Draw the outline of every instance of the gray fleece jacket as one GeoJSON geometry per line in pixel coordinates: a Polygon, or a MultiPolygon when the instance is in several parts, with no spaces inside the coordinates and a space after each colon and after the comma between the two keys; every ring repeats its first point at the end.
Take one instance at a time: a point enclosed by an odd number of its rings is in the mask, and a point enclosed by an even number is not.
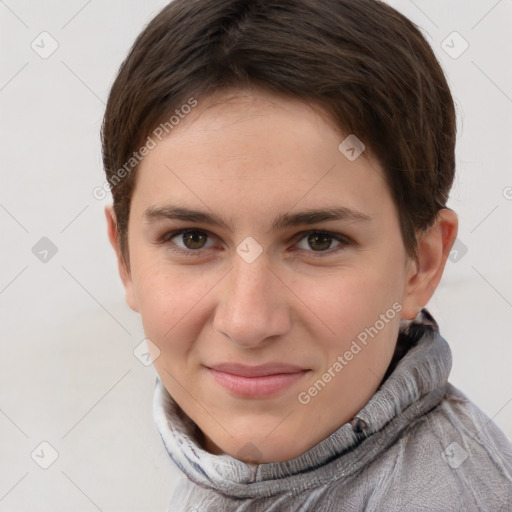
{"type": "Polygon", "coordinates": [[[460,391],[448,382],[452,359],[449,344],[440,336],[436,322],[424,309],[416,320],[401,331],[393,360],[378,390],[354,418],[305,453],[287,462],[248,464],[226,455],[213,455],[201,448],[198,427],[183,412],[169,394],[158,377],[154,397],[154,418],[167,452],[186,477],[181,480],[171,500],[168,512],[306,512],[362,511],[371,512],[471,512],[475,511],[512,512],[512,444],[500,429],[460,391]]]}

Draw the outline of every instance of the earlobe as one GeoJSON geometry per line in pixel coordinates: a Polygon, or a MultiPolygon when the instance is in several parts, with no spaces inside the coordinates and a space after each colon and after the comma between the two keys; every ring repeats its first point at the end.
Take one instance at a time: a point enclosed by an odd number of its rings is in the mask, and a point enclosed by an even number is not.
{"type": "Polygon", "coordinates": [[[417,260],[409,266],[402,304],[402,318],[407,319],[414,319],[421,308],[425,307],[437,288],[445,267],[448,256],[457,236],[458,224],[457,215],[451,209],[443,208],[438,213],[435,223],[418,237],[417,260]]]}
{"type": "Polygon", "coordinates": [[[125,291],[125,299],[128,305],[133,311],[138,312],[138,307],[133,287],[133,283],[129,266],[123,257],[119,242],[119,238],[116,215],[112,205],[107,205],[104,210],[106,215],[108,237],[116,255],[118,269],[125,291]]]}

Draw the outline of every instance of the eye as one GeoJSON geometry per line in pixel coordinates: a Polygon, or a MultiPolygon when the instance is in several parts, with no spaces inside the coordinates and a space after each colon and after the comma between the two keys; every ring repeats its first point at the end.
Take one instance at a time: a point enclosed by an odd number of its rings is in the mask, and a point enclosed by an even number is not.
{"type": "Polygon", "coordinates": [[[302,235],[304,235],[295,246],[298,250],[302,250],[319,253],[327,252],[331,253],[331,250],[337,248],[342,249],[344,246],[349,245],[350,241],[342,235],[334,233],[322,231],[310,231],[302,235]]]}
{"type": "Polygon", "coordinates": [[[164,241],[173,243],[178,248],[178,252],[184,251],[185,252],[197,252],[201,250],[210,248],[213,245],[207,245],[209,242],[214,243],[209,238],[208,234],[202,231],[196,230],[181,230],[183,231],[169,233],[164,239],[164,241]]]}

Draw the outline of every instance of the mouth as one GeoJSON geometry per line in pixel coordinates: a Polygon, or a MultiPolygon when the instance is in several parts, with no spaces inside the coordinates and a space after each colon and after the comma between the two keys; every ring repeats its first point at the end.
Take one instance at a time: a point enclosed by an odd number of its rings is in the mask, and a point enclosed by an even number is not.
{"type": "Polygon", "coordinates": [[[277,394],[301,380],[311,370],[288,364],[274,363],[257,366],[249,366],[237,364],[229,364],[228,363],[206,367],[216,382],[233,394],[240,397],[253,398],[261,398],[277,394]]]}

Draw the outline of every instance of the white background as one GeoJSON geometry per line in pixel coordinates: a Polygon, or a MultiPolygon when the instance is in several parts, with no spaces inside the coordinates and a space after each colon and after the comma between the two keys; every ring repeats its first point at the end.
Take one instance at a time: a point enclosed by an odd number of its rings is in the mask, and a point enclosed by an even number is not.
{"type": "MultiPolygon", "coordinates": [[[[95,200],[91,190],[105,182],[101,164],[99,132],[107,94],[118,69],[136,35],[166,2],[125,0],[59,1],[0,0],[0,166],[1,172],[0,205],[1,268],[0,281],[1,354],[0,363],[0,511],[165,511],[179,474],[165,450],[152,421],[152,401],[156,372],[136,359],[132,352],[144,337],[139,318],[126,305],[113,254],[107,240],[102,201],[95,200]],[[60,454],[54,464],[44,471],[31,459],[31,453],[45,440],[60,454]],[[48,59],[42,59],[30,46],[42,31],[48,31],[60,46],[48,59]],[[49,237],[58,252],[44,264],[31,251],[41,237],[49,237]]],[[[447,265],[443,281],[429,305],[453,351],[454,365],[450,379],[512,438],[512,263],[512,171],[512,81],[511,0],[397,0],[390,3],[419,25],[433,46],[447,74],[457,104],[458,116],[457,176],[449,204],[460,216],[459,239],[468,249],[447,265]],[[457,30],[470,47],[455,60],[442,49],[442,41],[460,51],[463,41],[448,35],[457,30]]],[[[39,447],[40,460],[52,455],[47,447],[43,457],[39,447]]]]}

